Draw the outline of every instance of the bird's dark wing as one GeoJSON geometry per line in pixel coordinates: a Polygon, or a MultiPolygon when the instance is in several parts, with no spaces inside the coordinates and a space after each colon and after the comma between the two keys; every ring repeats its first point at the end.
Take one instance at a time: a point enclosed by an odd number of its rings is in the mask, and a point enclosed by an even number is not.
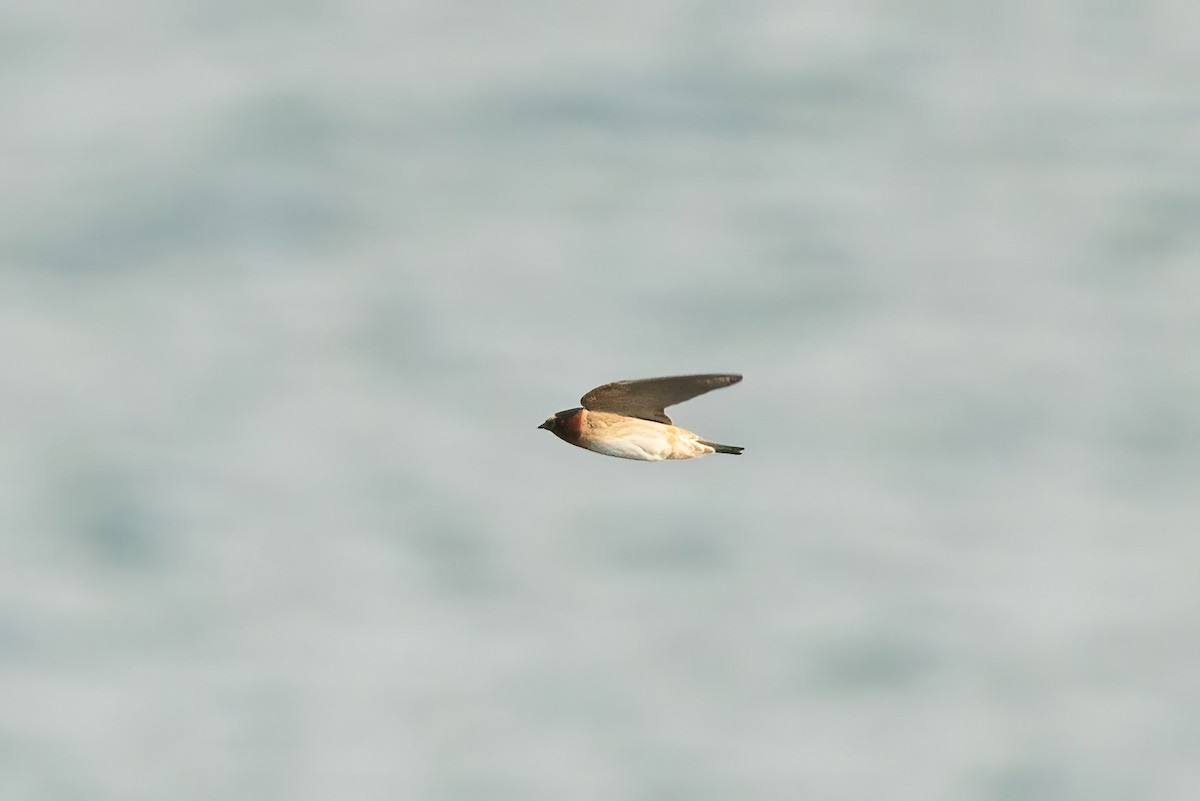
{"type": "Polygon", "coordinates": [[[731,385],[740,381],[743,376],[734,374],[705,374],[620,381],[604,385],[588,392],[581,400],[582,407],[590,411],[608,412],[667,424],[671,424],[670,418],[665,415],[664,409],[715,389],[731,385]]]}

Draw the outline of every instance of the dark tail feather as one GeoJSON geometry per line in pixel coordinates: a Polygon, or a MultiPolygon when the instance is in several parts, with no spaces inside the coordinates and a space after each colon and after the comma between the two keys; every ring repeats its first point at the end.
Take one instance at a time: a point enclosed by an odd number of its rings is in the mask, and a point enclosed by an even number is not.
{"type": "Polygon", "coordinates": [[[740,455],[744,449],[743,447],[723,445],[711,442],[700,440],[701,444],[711,447],[718,453],[740,455]]]}

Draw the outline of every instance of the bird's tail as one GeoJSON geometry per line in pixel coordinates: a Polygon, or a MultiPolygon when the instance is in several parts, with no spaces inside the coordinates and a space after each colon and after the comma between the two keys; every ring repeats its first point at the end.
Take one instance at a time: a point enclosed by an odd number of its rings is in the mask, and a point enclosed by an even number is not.
{"type": "Polygon", "coordinates": [[[724,445],[706,441],[700,439],[700,444],[706,445],[713,448],[718,453],[739,455],[744,451],[744,447],[724,445]]]}

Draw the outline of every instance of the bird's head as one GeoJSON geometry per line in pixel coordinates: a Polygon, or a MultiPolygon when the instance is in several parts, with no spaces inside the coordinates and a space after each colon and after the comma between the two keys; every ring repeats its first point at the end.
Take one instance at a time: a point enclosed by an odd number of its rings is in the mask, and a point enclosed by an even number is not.
{"type": "Polygon", "coordinates": [[[538,428],[550,431],[561,438],[571,441],[579,435],[580,421],[580,414],[583,410],[578,408],[558,412],[548,417],[538,428]]]}

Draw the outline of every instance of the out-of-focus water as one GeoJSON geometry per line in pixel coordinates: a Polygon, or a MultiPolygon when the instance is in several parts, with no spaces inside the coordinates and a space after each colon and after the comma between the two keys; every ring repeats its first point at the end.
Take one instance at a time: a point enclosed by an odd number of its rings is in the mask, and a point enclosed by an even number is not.
{"type": "Polygon", "coordinates": [[[4,12],[0,71],[0,798],[21,800],[588,799],[1193,800],[1200,784],[1200,59],[1193,2],[901,3],[190,3],[50,4],[21,0],[4,12]],[[675,409],[676,421],[747,453],[674,464],[637,464],[583,453],[534,428],[607,380],[693,371],[744,371],[745,382],[675,409]]]}

